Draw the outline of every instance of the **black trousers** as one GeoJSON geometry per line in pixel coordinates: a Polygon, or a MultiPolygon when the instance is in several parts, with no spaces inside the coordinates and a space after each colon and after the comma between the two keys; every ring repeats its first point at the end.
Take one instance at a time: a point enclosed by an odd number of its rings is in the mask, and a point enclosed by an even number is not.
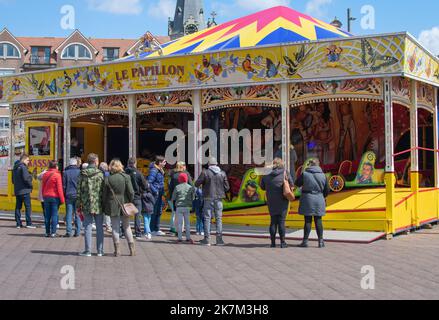
{"type": "Polygon", "coordinates": [[[286,221],[286,216],[287,216],[286,212],[280,215],[272,215],[271,217],[270,232],[272,244],[275,244],[277,231],[278,232],[281,240],[281,243],[285,243],[286,229],[285,225],[286,221]]]}
{"type": "Polygon", "coordinates": [[[319,240],[323,240],[323,232],[324,232],[323,228],[322,217],[318,217],[306,216],[305,218],[304,237],[304,241],[307,241],[311,232],[313,219],[314,217],[314,219],[316,230],[319,240]]]}

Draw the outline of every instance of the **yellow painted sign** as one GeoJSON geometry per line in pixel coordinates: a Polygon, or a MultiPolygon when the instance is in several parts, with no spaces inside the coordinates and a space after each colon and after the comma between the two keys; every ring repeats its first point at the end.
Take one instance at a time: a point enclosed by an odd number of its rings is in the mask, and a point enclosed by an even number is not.
{"type": "MultiPolygon", "coordinates": [[[[350,77],[367,76],[403,75],[405,59],[407,35],[403,34],[390,35],[364,38],[352,38],[330,41],[310,42],[308,43],[203,53],[184,56],[172,56],[117,62],[106,64],[23,74],[0,78],[0,102],[18,103],[33,102],[67,98],[80,98],[113,94],[123,94],[139,92],[191,89],[224,86],[240,86],[289,81],[312,81],[345,79],[350,77]]],[[[431,65],[431,79],[434,77],[436,62],[431,65]]],[[[417,49],[423,52],[422,48],[417,49]]]]}

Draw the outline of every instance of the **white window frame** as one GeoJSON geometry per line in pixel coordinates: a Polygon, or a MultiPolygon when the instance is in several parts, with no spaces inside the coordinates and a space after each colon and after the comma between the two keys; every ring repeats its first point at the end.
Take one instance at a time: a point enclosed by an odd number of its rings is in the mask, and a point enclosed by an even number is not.
{"type": "Polygon", "coordinates": [[[9,117],[5,116],[1,116],[0,119],[0,130],[9,130],[10,128],[10,121],[9,117]],[[5,125],[7,121],[9,125],[6,129],[5,125]]]}
{"type": "MultiPolygon", "coordinates": [[[[14,68],[1,68],[0,66],[0,76],[5,76],[10,75],[16,73],[16,69],[14,68]],[[12,73],[8,74],[10,73],[6,74],[1,74],[1,71],[12,71],[12,73]]],[[[1,105],[0,105],[1,108],[3,106],[1,105]]]]}
{"type": "Polygon", "coordinates": [[[70,44],[66,46],[63,50],[61,54],[61,59],[64,60],[85,60],[89,61],[93,60],[93,55],[90,49],[85,45],[81,43],[70,43],[70,44]],[[67,49],[72,46],[83,46],[87,51],[90,55],[90,58],[84,57],[78,57],[79,51],[79,47],[75,47],[75,56],[74,58],[70,57],[64,58],[63,56],[67,49]]]}
{"type": "Polygon", "coordinates": [[[18,47],[14,44],[10,42],[6,41],[1,41],[0,43],[0,47],[1,46],[5,47],[3,49],[5,55],[4,56],[0,56],[0,59],[21,59],[22,55],[21,56],[21,52],[18,47]],[[7,56],[7,46],[5,45],[10,45],[14,47],[16,49],[18,53],[18,57],[14,56],[7,56]]]}

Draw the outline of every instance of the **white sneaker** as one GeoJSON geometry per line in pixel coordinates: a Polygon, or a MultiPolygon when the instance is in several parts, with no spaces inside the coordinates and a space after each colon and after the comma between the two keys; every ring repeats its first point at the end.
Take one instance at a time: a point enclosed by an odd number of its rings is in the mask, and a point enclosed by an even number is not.
{"type": "Polygon", "coordinates": [[[199,235],[204,236],[205,235],[204,232],[200,232],[202,233],[199,235]]]}
{"type": "Polygon", "coordinates": [[[146,234],[145,237],[147,240],[151,240],[152,239],[152,235],[149,233],[150,234],[146,234]]]}
{"type": "Polygon", "coordinates": [[[92,230],[95,231],[96,229],[96,224],[92,224],[92,230]]]}
{"type": "Polygon", "coordinates": [[[34,226],[26,226],[27,229],[36,229],[36,227],[34,226]]]}
{"type": "Polygon", "coordinates": [[[166,236],[166,233],[162,232],[163,231],[158,231],[157,234],[157,236],[166,236]]]}

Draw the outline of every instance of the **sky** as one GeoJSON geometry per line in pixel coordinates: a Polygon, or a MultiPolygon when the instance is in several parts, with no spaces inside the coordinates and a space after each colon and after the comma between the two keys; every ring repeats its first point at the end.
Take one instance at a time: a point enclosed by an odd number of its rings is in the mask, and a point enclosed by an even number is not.
{"type": "MultiPolygon", "coordinates": [[[[19,0],[0,0],[0,29],[7,28],[16,36],[53,36],[66,37],[74,31],[65,27],[66,17],[74,17],[74,21],[70,19],[68,26],[79,29],[86,36],[96,38],[130,38],[137,39],[147,31],[157,35],[167,35],[167,22],[169,17],[174,15],[176,0],[45,0],[41,1],[19,0]]],[[[353,22],[352,33],[356,35],[373,34],[404,31],[408,31],[417,38],[434,53],[439,55],[439,0],[417,0],[415,4],[411,1],[377,0],[205,0],[205,15],[213,11],[217,12],[216,22],[221,23],[270,7],[278,5],[285,5],[328,22],[332,21],[336,17],[346,25],[347,8],[351,8],[352,15],[358,19],[353,22]],[[369,23],[366,29],[361,25],[366,21],[370,22],[369,17],[374,17],[374,25],[369,23]]]]}

